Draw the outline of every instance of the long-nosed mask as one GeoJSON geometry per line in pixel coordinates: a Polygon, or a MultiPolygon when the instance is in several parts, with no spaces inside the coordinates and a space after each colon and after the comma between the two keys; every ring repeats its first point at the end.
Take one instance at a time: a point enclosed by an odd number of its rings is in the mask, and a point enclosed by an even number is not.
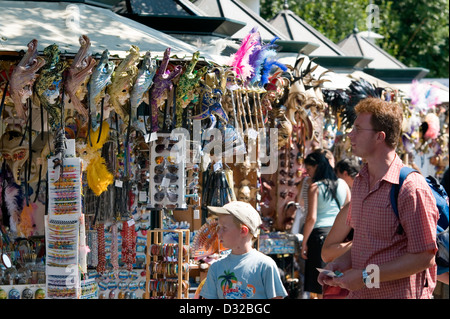
{"type": "Polygon", "coordinates": [[[35,138],[32,147],[33,152],[31,160],[31,169],[30,174],[28,180],[29,183],[33,183],[39,181],[39,171],[40,173],[41,179],[45,179],[47,171],[47,158],[51,151],[51,145],[54,144],[48,141],[52,141],[52,136],[49,132],[44,132],[35,138]]]}

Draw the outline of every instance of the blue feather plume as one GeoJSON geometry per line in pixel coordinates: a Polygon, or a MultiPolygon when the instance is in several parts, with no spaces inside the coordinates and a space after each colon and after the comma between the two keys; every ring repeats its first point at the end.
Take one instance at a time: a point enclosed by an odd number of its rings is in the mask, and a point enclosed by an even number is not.
{"type": "Polygon", "coordinates": [[[264,61],[261,72],[261,84],[264,85],[268,83],[271,69],[275,66],[279,67],[282,71],[287,71],[287,66],[282,63],[276,60],[271,58],[268,58],[264,60],[264,61]]]}
{"type": "Polygon", "coordinates": [[[276,55],[275,47],[275,41],[279,39],[276,37],[270,41],[270,43],[265,44],[261,43],[261,39],[259,39],[259,42],[249,59],[249,63],[253,69],[249,82],[252,84],[259,82],[261,78],[261,69],[264,62],[268,57],[276,55]]]}

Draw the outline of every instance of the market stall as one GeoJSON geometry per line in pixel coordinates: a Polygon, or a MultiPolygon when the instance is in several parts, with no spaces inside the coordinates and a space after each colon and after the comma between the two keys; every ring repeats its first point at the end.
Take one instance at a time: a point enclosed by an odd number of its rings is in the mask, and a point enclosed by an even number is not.
{"type": "MultiPolygon", "coordinates": [[[[124,56],[115,56],[106,48],[98,55],[90,54],[91,38],[85,35],[80,36],[77,54],[63,54],[56,42],[40,49],[40,38],[30,39],[26,53],[0,55],[0,79],[2,120],[1,155],[2,252],[13,262],[2,267],[2,296],[37,297],[36,293],[52,299],[79,298],[126,299],[143,298],[190,298],[204,277],[210,261],[228,252],[217,240],[217,222],[208,215],[207,206],[222,206],[232,200],[248,201],[261,213],[264,222],[258,246],[268,254],[296,254],[300,229],[291,231],[297,207],[300,182],[304,176],[303,158],[314,149],[331,149],[337,159],[349,156],[349,146],[345,134],[352,126],[355,97],[377,96],[402,102],[408,115],[414,106],[398,92],[376,87],[362,80],[353,80],[347,89],[324,89],[322,76],[313,74],[317,67],[299,58],[294,65],[286,65],[276,60],[276,42],[264,43],[255,29],[242,40],[236,53],[229,56],[225,65],[219,65],[194,51],[187,57],[174,56],[169,46],[158,56],[131,43],[124,56]]],[[[416,126],[410,126],[407,136],[413,139],[416,126]]],[[[423,112],[424,117],[435,110],[433,106],[423,112]]],[[[439,144],[440,134],[430,137],[439,144]]],[[[407,154],[410,149],[399,149],[400,153],[407,154]]]]}

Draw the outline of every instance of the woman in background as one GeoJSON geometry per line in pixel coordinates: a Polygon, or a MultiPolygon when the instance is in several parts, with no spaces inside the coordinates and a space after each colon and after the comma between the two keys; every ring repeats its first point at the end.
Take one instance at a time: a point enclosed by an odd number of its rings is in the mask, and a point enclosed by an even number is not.
{"type": "Polygon", "coordinates": [[[301,253],[302,258],[306,259],[305,268],[305,285],[304,290],[316,294],[318,299],[322,297],[322,286],[316,281],[319,273],[316,268],[323,268],[325,265],[321,257],[322,246],[330,230],[339,211],[350,199],[350,191],[347,183],[343,180],[338,178],[329,162],[324,155],[318,152],[313,152],[306,157],[305,161],[305,165],[308,175],[312,177],[312,183],[309,188],[308,193],[308,209],[303,232],[303,239],[301,253]]]}

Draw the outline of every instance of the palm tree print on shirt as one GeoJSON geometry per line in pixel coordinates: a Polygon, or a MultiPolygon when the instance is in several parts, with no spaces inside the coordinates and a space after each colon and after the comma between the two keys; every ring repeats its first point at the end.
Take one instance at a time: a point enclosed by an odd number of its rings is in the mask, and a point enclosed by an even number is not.
{"type": "Polygon", "coordinates": [[[233,284],[233,280],[235,282],[237,281],[237,277],[235,276],[234,272],[225,270],[224,273],[224,275],[219,276],[218,279],[222,279],[221,284],[222,291],[225,291],[231,288],[233,284]]]}

